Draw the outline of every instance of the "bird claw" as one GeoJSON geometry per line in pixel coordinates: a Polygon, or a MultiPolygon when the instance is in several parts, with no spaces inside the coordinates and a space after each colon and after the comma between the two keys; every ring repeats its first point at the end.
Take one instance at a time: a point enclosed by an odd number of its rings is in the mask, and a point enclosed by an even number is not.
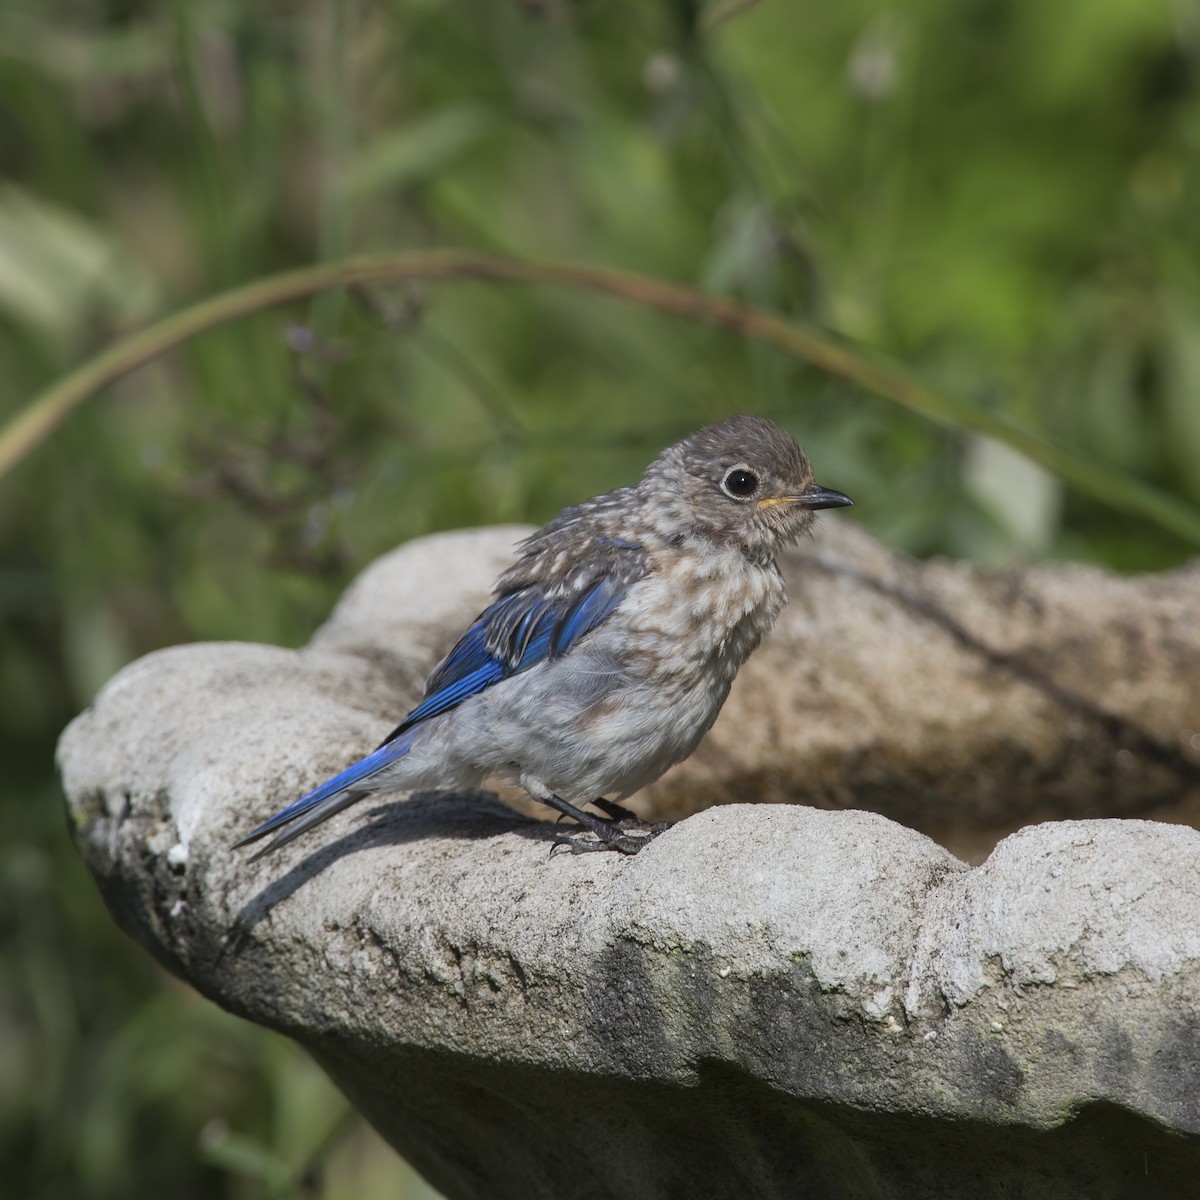
{"type": "MultiPolygon", "coordinates": [[[[613,851],[632,856],[636,854],[656,837],[670,827],[670,821],[652,825],[639,821],[639,825],[649,832],[635,836],[616,832],[602,838],[588,830],[581,830],[575,835],[561,834],[553,840],[550,851],[551,858],[559,848],[564,847],[573,855],[596,852],[613,851]]],[[[624,828],[624,822],[614,822],[614,828],[624,828]]]]}
{"type": "Polygon", "coordinates": [[[551,846],[550,854],[551,858],[559,848],[565,848],[573,855],[603,851],[615,851],[628,855],[636,854],[649,839],[648,838],[619,835],[607,840],[600,840],[591,835],[586,830],[575,836],[561,835],[555,838],[551,846]]]}

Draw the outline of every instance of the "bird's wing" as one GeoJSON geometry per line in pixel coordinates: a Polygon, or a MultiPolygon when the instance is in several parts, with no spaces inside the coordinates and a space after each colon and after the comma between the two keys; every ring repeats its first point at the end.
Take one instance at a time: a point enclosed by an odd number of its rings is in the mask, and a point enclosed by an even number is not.
{"type": "Polygon", "coordinates": [[[414,727],[502,680],[547,660],[563,655],[614,612],[632,585],[646,572],[648,555],[634,543],[606,538],[572,538],[561,552],[554,547],[556,531],[549,526],[551,537],[531,538],[520,561],[500,581],[501,594],[479,617],[427,681],[425,698],[374,752],[269,818],[236,844],[242,846],[283,829],[255,858],[260,858],[359,799],[368,791],[360,786],[372,776],[403,757],[411,746],[414,727]]]}
{"type": "Polygon", "coordinates": [[[425,698],[381,744],[381,749],[420,722],[453,708],[492,685],[547,660],[562,656],[615,611],[631,587],[645,572],[648,558],[640,546],[630,542],[604,541],[601,554],[591,555],[550,585],[535,578],[502,594],[481,614],[427,680],[425,698]]]}

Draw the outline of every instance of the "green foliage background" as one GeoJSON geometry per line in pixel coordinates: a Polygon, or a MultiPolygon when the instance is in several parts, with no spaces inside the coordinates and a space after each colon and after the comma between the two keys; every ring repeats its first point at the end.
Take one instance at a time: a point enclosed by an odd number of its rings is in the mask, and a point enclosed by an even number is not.
{"type": "MultiPolygon", "coordinates": [[[[240,280],[349,253],[445,245],[619,265],[735,295],[889,352],[929,384],[1022,421],[1103,463],[1200,503],[1200,7],[1188,0],[842,0],[841,4],[590,0],[310,0],[294,3],[0,0],[0,420],[81,359],[131,329],[240,280]]],[[[0,1168],[13,1196],[427,1195],[291,1045],[223,1015],[165,977],[111,926],[68,841],[51,762],[57,732],[120,665],[156,647],[197,638],[302,643],[356,570],[396,542],[438,528],[550,516],[560,505],[632,480],[657,448],[704,422],[743,409],[770,415],[801,436],[823,481],[856,497],[855,515],[898,549],[1000,563],[1029,555],[1086,558],[1124,569],[1167,567],[1192,549],[1173,536],[1078,496],[997,445],[923,421],[738,337],[569,291],[448,283],[320,298],[212,333],[107,389],[0,484],[0,810],[0,1168]]]]}

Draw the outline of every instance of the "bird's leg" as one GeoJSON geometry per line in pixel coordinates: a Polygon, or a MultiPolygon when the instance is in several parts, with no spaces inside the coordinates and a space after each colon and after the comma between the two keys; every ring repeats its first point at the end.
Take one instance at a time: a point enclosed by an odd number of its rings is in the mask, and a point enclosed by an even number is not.
{"type": "Polygon", "coordinates": [[[582,842],[573,837],[563,836],[556,838],[551,850],[560,845],[567,845],[573,854],[603,850],[611,850],[630,855],[635,854],[655,836],[667,828],[667,824],[650,827],[650,832],[640,836],[630,836],[622,832],[615,821],[594,816],[553,794],[535,797],[566,816],[570,816],[600,839],[596,842],[582,842]]]}
{"type": "Polygon", "coordinates": [[[650,823],[644,820],[631,810],[618,803],[609,800],[603,797],[598,797],[589,802],[601,810],[612,820],[624,826],[629,825],[641,828],[650,828],[650,823]]]}
{"type": "MultiPolygon", "coordinates": [[[[603,797],[599,797],[588,802],[606,813],[611,822],[623,828],[634,827],[649,827],[646,823],[631,810],[624,807],[603,797]]],[[[560,812],[556,820],[556,825],[560,824],[568,815],[560,812]]]]}

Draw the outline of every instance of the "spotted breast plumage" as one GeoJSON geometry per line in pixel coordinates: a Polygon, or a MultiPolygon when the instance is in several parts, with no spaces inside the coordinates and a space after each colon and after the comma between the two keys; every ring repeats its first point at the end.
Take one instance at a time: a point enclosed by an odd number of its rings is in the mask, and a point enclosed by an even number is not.
{"type": "Polygon", "coordinates": [[[850,505],[848,496],[815,484],[807,459],[793,437],[765,419],[741,415],[707,427],[663,451],[636,486],[620,488],[565,510],[520,545],[517,560],[495,583],[494,599],[430,675],[423,698],[378,749],[260,824],[239,845],[276,833],[261,857],[371,792],[474,788],[491,776],[516,781],[536,799],[573,818],[592,833],[565,839],[573,852],[605,848],[635,854],[661,827],[644,825],[619,803],[689,755],[716,718],[738,669],[770,629],[786,599],[776,555],[810,527],[815,510],[850,505]],[[600,808],[604,818],[582,809],[583,803],[600,808]]]}

